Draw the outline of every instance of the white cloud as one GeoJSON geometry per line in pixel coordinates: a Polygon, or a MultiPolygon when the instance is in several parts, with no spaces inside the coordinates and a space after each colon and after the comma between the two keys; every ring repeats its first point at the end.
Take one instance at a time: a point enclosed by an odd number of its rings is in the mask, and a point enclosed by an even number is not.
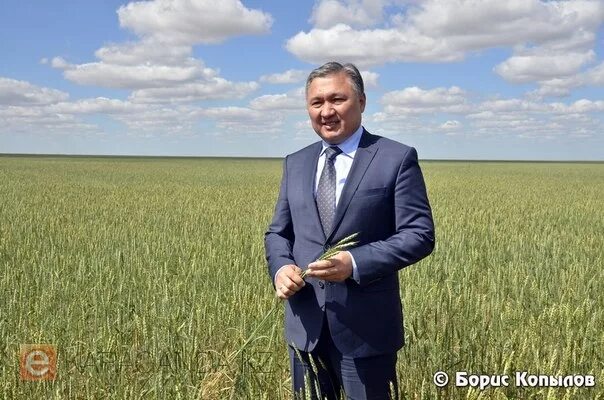
{"type": "Polygon", "coordinates": [[[479,111],[506,112],[525,111],[540,112],[548,111],[548,107],[546,103],[535,102],[527,100],[513,98],[515,99],[503,99],[487,100],[475,106],[479,111]]]}
{"type": "Polygon", "coordinates": [[[141,64],[137,65],[127,65],[111,64],[103,62],[96,62],[77,65],[67,65],[64,69],[64,77],[80,85],[87,85],[112,88],[135,89],[158,87],[165,87],[188,82],[204,78],[204,67],[200,64],[190,63],[177,66],[141,64]]]}
{"type": "MultiPolygon", "coordinates": [[[[593,45],[595,34],[603,18],[604,6],[600,1],[581,1],[567,2],[528,0],[501,1],[497,0],[428,0],[415,3],[401,5],[399,14],[391,18],[390,24],[372,29],[355,29],[343,19],[335,19],[339,24],[317,24],[308,32],[300,32],[288,40],[286,48],[300,59],[315,63],[320,63],[332,59],[354,62],[360,65],[375,65],[389,62],[418,61],[444,62],[461,60],[468,52],[503,46],[548,46],[552,49],[586,48],[593,45]],[[351,47],[345,43],[355,43],[351,47]]],[[[352,2],[347,9],[370,9],[362,2],[352,2]]]]}
{"type": "Polygon", "coordinates": [[[256,134],[279,133],[284,121],[282,114],[275,112],[269,112],[243,107],[218,107],[200,110],[198,115],[212,119],[216,122],[216,126],[223,132],[231,134],[245,135],[248,134],[256,134]]]}
{"type": "Polygon", "coordinates": [[[111,99],[103,97],[82,99],[72,102],[61,102],[48,106],[46,110],[50,113],[69,114],[109,114],[107,115],[119,114],[136,113],[144,111],[145,107],[141,105],[137,105],[130,102],[124,101],[117,99],[111,99]]]}
{"type": "Polygon", "coordinates": [[[133,107],[132,112],[121,114],[116,114],[113,117],[128,127],[128,134],[136,136],[160,136],[171,135],[190,136],[195,134],[198,128],[199,114],[199,109],[195,107],[185,106],[173,106],[167,107],[160,105],[146,106],[139,111],[135,112],[133,107]]]}
{"type": "Polygon", "coordinates": [[[465,105],[466,101],[465,92],[458,87],[453,86],[449,88],[437,88],[429,90],[425,90],[418,87],[409,87],[402,90],[388,92],[382,97],[381,101],[387,114],[407,114],[424,113],[437,111],[448,112],[463,112],[467,109],[465,105]]]}
{"type": "Polygon", "coordinates": [[[358,27],[371,26],[382,21],[383,17],[383,8],[390,1],[384,0],[350,0],[345,2],[336,0],[320,0],[314,7],[310,21],[318,28],[329,28],[340,23],[358,27]]]}
{"type": "MultiPolygon", "coordinates": [[[[184,60],[194,64],[195,60],[191,58],[192,48],[190,45],[182,45],[170,44],[152,39],[146,39],[136,42],[128,42],[108,45],[99,49],[95,52],[95,56],[104,63],[126,66],[135,66],[143,64],[152,65],[160,65],[181,66],[184,60]]],[[[208,68],[203,73],[210,76],[217,74],[217,72],[208,68]]]]}
{"type": "Polygon", "coordinates": [[[604,86],[604,62],[592,68],[568,77],[560,78],[556,78],[539,82],[540,87],[536,90],[529,93],[529,96],[539,99],[548,96],[553,96],[560,97],[569,95],[572,89],[585,86],[604,86]]]}
{"type": "Polygon", "coordinates": [[[0,106],[5,105],[23,106],[28,105],[41,105],[50,104],[66,100],[69,96],[67,93],[54,89],[36,86],[28,82],[0,77],[0,106]]]}
{"type": "Polygon", "coordinates": [[[186,55],[186,52],[178,53],[168,51],[169,65],[153,64],[150,60],[154,59],[161,60],[161,50],[156,50],[144,43],[140,49],[134,44],[126,45],[134,50],[129,58],[123,48],[113,47],[112,51],[97,51],[97,55],[104,57],[102,61],[77,65],[73,65],[56,56],[51,62],[54,67],[63,69],[65,78],[82,85],[87,85],[112,88],[130,89],[134,90],[130,97],[133,101],[150,103],[159,102],[194,101],[198,100],[240,98],[258,89],[259,85],[255,82],[233,82],[217,76],[219,71],[205,66],[201,60],[188,57],[183,59],[178,63],[176,59],[178,55],[186,55]],[[152,52],[148,61],[144,61],[146,56],[143,49],[150,49],[152,52]],[[119,61],[126,64],[115,64],[119,61]]]}
{"type": "Polygon", "coordinates": [[[272,84],[284,84],[297,83],[305,80],[308,74],[309,73],[303,70],[290,69],[282,73],[277,73],[266,75],[260,76],[260,81],[272,84]]]}
{"type": "Polygon", "coordinates": [[[96,115],[114,119],[129,128],[129,133],[147,132],[162,133],[193,133],[195,124],[199,119],[199,115],[195,114],[195,108],[177,106],[165,107],[161,105],[138,104],[128,101],[100,97],[68,101],[67,94],[52,89],[40,88],[27,82],[0,78],[0,101],[5,97],[9,102],[0,102],[0,133],[46,133],[70,135],[102,134],[101,128],[93,124],[85,122],[82,118],[88,115],[96,115]],[[2,90],[8,86],[12,91],[2,90]],[[17,90],[20,96],[14,95],[17,90]]]}
{"type": "Polygon", "coordinates": [[[583,99],[569,104],[536,102],[518,99],[503,99],[501,100],[487,101],[473,105],[474,112],[466,116],[470,123],[470,129],[479,135],[514,135],[519,137],[548,139],[564,137],[584,137],[593,136],[603,130],[602,121],[592,118],[589,114],[604,111],[604,101],[592,101],[583,99]]]}
{"type": "Polygon", "coordinates": [[[541,82],[539,88],[535,90],[529,92],[527,95],[529,98],[540,99],[544,97],[563,97],[569,95],[572,88],[579,86],[578,80],[576,76],[565,78],[557,78],[546,81],[541,82]]]}
{"type": "Polygon", "coordinates": [[[564,40],[575,37],[578,33],[588,32],[593,33],[601,23],[603,10],[602,4],[598,1],[580,1],[568,2],[529,0],[512,0],[508,1],[490,0],[477,1],[467,0],[431,0],[422,3],[422,7],[411,9],[404,21],[411,24],[424,33],[430,33],[435,37],[450,38],[453,47],[464,50],[482,49],[497,46],[509,46],[524,43],[545,43],[549,41],[564,40]]]}
{"type": "Polygon", "coordinates": [[[250,108],[256,110],[295,111],[306,112],[306,107],[304,93],[304,89],[302,88],[288,93],[280,94],[263,95],[253,99],[250,103],[250,108]]]}
{"type": "Polygon", "coordinates": [[[583,99],[570,103],[552,103],[535,100],[515,98],[505,98],[483,99],[471,97],[463,90],[457,87],[428,89],[411,87],[386,93],[382,98],[383,110],[367,117],[366,121],[377,126],[374,131],[389,135],[396,135],[403,132],[418,134],[438,134],[474,136],[504,135],[528,138],[550,139],[555,138],[574,138],[594,136],[604,132],[604,125],[598,114],[604,112],[604,100],[593,100],[583,99]],[[441,122],[446,114],[454,114],[455,118],[441,122]]]}
{"type": "Polygon", "coordinates": [[[102,61],[76,65],[71,64],[59,57],[52,58],[51,64],[54,68],[63,69],[65,78],[81,85],[88,85],[113,88],[133,89],[156,88],[168,87],[200,80],[209,81],[216,78],[218,72],[205,66],[201,60],[188,57],[188,52],[181,50],[174,51],[165,46],[155,46],[147,42],[139,42],[101,48],[96,53],[102,61]]]}
{"type": "Polygon", "coordinates": [[[363,81],[365,88],[366,89],[370,89],[377,88],[378,86],[378,82],[379,74],[371,71],[363,70],[365,71],[360,71],[363,81]]]}
{"type": "Polygon", "coordinates": [[[268,14],[246,8],[237,0],[214,2],[203,0],[154,0],[129,3],[118,10],[121,26],[132,29],[141,40],[107,45],[94,52],[99,61],[80,64],[72,64],[60,57],[53,58],[50,63],[52,67],[62,70],[65,78],[81,85],[134,90],[129,99],[135,102],[148,103],[177,102],[217,99],[242,98],[259,87],[256,82],[233,82],[219,76],[219,71],[206,66],[202,60],[192,57],[194,44],[220,42],[231,36],[242,34],[262,33],[269,29],[272,18],[268,14]]]}
{"type": "Polygon", "coordinates": [[[68,68],[70,66],[68,62],[61,57],[55,57],[51,60],[50,64],[53,68],[62,69],[68,68]]]}
{"type": "Polygon", "coordinates": [[[579,71],[581,67],[595,59],[595,52],[591,50],[584,52],[567,52],[561,53],[535,52],[527,54],[520,54],[512,56],[502,63],[495,67],[495,71],[506,80],[516,83],[522,83],[548,80],[572,75],[579,71]]]}
{"type": "Polygon", "coordinates": [[[162,42],[190,45],[201,43],[219,43],[233,36],[268,33],[273,21],[270,14],[258,10],[246,8],[239,0],[153,0],[132,2],[119,8],[117,12],[121,26],[130,29],[141,37],[157,39],[162,42]]]}
{"type": "Polygon", "coordinates": [[[46,106],[40,106],[36,107],[28,106],[0,106],[0,133],[16,134],[21,133],[70,135],[77,136],[102,133],[97,126],[80,121],[74,115],[50,112],[46,106]]]}
{"type": "Polygon", "coordinates": [[[440,125],[440,127],[441,129],[449,131],[456,130],[460,129],[462,125],[459,121],[455,120],[447,120],[447,121],[440,125]]]}
{"type": "Polygon", "coordinates": [[[580,99],[568,105],[561,103],[552,103],[551,107],[553,112],[564,114],[579,114],[596,112],[600,112],[604,111],[604,101],[600,100],[598,101],[594,101],[586,99],[580,99]]]}
{"type": "Polygon", "coordinates": [[[139,103],[182,102],[215,99],[239,99],[258,89],[259,85],[255,82],[233,82],[220,78],[213,78],[208,80],[184,83],[180,85],[141,89],[133,91],[130,97],[131,101],[139,103]]]}
{"type": "Polygon", "coordinates": [[[460,60],[464,54],[456,51],[450,51],[445,41],[438,41],[433,38],[419,34],[416,30],[411,29],[403,31],[395,29],[356,30],[347,25],[339,24],[331,28],[327,29],[316,28],[307,33],[300,32],[286,42],[286,48],[297,57],[308,62],[319,64],[332,60],[338,60],[344,62],[352,62],[359,66],[379,65],[387,62],[402,61],[451,61],[460,60]],[[347,43],[354,43],[354,45],[342,45],[347,43]]]}

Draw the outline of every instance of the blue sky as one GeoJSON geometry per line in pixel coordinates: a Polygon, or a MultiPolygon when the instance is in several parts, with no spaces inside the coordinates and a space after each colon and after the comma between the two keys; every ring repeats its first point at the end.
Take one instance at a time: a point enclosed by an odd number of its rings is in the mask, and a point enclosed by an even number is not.
{"type": "Polygon", "coordinates": [[[317,140],[305,110],[303,84],[310,70],[328,60],[355,62],[365,76],[368,101],[362,124],[370,131],[416,147],[421,158],[448,159],[521,159],[604,160],[604,1],[473,0],[382,0],[250,1],[228,0],[75,1],[33,2],[2,0],[0,7],[0,132],[0,153],[128,154],[141,155],[244,156],[281,157],[317,140]]]}

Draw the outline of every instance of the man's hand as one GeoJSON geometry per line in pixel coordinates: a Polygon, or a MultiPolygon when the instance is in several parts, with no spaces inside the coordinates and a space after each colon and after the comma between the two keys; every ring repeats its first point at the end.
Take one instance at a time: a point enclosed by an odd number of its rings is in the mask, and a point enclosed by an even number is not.
{"type": "Polygon", "coordinates": [[[318,261],[309,264],[307,276],[311,276],[323,280],[335,282],[341,282],[351,276],[353,271],[351,254],[347,251],[343,251],[338,253],[331,258],[326,260],[318,261]]]}
{"type": "Polygon", "coordinates": [[[290,264],[283,267],[279,270],[275,279],[275,284],[277,297],[283,300],[286,300],[305,286],[305,282],[301,277],[302,270],[295,265],[290,264]]]}

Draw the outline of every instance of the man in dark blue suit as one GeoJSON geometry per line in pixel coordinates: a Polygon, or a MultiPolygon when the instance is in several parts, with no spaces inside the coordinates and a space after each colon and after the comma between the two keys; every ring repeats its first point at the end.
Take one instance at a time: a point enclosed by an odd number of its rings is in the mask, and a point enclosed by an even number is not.
{"type": "Polygon", "coordinates": [[[402,312],[397,271],[420,260],[432,252],[435,242],[433,221],[423,178],[414,148],[367,132],[360,123],[366,102],[362,78],[355,65],[330,62],[312,71],[306,85],[307,108],[313,128],[322,140],[286,157],[280,191],[273,219],[264,238],[270,275],[278,297],[285,300],[285,333],[289,348],[294,392],[303,396],[305,388],[310,388],[313,398],[338,399],[341,389],[349,399],[388,399],[392,390],[396,391],[396,353],[404,344],[402,312]],[[323,261],[316,261],[329,247],[353,233],[358,233],[358,245],[323,261]],[[302,268],[308,268],[306,279],[301,278],[302,268]]]}

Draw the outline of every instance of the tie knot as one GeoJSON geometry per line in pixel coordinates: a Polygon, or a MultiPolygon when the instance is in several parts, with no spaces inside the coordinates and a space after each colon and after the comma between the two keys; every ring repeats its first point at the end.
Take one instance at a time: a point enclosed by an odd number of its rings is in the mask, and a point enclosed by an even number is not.
{"type": "Polygon", "coordinates": [[[335,146],[330,146],[325,149],[325,152],[326,158],[330,160],[331,161],[333,161],[336,156],[341,153],[342,153],[342,151],[339,147],[335,146]]]}

